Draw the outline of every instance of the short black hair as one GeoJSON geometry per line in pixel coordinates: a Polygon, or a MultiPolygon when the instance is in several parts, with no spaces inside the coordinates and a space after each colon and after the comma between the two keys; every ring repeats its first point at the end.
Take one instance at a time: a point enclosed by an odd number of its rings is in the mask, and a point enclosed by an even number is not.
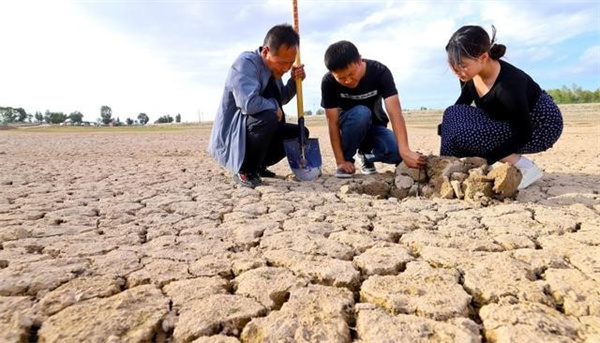
{"type": "Polygon", "coordinates": [[[325,53],[324,60],[326,68],[330,71],[334,71],[344,69],[353,63],[361,61],[361,57],[356,46],[352,43],[348,41],[343,40],[332,44],[328,47],[325,53]]]}
{"type": "Polygon", "coordinates": [[[264,39],[263,45],[269,48],[274,53],[279,50],[282,45],[289,47],[294,47],[299,46],[300,40],[299,35],[290,24],[281,24],[273,27],[268,31],[264,39]]]}

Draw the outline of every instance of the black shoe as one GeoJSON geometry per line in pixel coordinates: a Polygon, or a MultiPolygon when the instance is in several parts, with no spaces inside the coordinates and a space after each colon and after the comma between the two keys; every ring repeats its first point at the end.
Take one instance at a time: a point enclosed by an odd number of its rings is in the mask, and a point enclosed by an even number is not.
{"type": "Polygon", "coordinates": [[[261,185],[263,184],[263,180],[262,179],[258,174],[259,173],[253,172],[255,173],[248,173],[250,174],[252,179],[255,184],[255,186],[261,185]]]}
{"type": "Polygon", "coordinates": [[[258,174],[260,177],[273,178],[277,175],[275,173],[271,171],[266,168],[263,168],[258,171],[258,174]]]}
{"type": "Polygon", "coordinates": [[[376,167],[375,167],[374,163],[367,159],[367,157],[363,154],[359,152],[358,152],[356,156],[359,163],[359,167],[361,171],[362,174],[369,175],[377,173],[376,167]]]}
{"type": "Polygon", "coordinates": [[[262,184],[262,179],[255,173],[239,172],[241,173],[234,174],[233,178],[236,183],[244,187],[253,188],[261,184],[262,184]]]}

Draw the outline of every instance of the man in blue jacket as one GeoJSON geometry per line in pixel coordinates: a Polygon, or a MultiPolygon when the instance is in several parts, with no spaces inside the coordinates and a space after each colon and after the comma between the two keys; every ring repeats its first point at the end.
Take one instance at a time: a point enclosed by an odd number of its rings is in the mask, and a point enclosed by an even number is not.
{"type": "Polygon", "coordinates": [[[242,186],[254,187],[262,183],[261,177],[275,177],[274,173],[265,168],[275,164],[285,157],[284,140],[299,137],[299,129],[296,124],[286,124],[282,106],[290,101],[296,94],[295,80],[299,78],[303,80],[305,76],[303,65],[293,67],[299,47],[299,36],[292,26],[285,24],[273,26],[266,34],[263,46],[252,52],[243,52],[234,62],[229,71],[225,84],[222,100],[214,121],[208,149],[210,154],[222,165],[234,173],[234,181],[242,186]],[[280,78],[291,69],[291,76],[285,86],[280,78]]]}

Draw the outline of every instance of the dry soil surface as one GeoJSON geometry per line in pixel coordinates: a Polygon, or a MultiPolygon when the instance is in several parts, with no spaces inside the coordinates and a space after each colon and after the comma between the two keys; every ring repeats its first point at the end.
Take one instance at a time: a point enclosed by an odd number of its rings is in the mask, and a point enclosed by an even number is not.
{"type": "MultiPolygon", "coordinates": [[[[553,149],[531,157],[545,170],[544,178],[510,200],[487,206],[460,200],[409,198],[403,200],[340,192],[342,186],[382,178],[394,168],[377,163],[380,175],[358,175],[350,181],[333,178],[334,165],[324,120],[310,118],[307,125],[320,141],[325,174],[314,182],[294,181],[285,160],[272,168],[279,176],[254,189],[235,188],[231,175],[212,160],[206,151],[211,125],[147,128],[32,128],[0,131],[0,342],[476,342],[600,342],[600,105],[564,106],[566,125],[563,135],[553,149]]],[[[406,112],[412,149],[437,155],[440,141],[435,132],[440,112],[406,112]]]]}

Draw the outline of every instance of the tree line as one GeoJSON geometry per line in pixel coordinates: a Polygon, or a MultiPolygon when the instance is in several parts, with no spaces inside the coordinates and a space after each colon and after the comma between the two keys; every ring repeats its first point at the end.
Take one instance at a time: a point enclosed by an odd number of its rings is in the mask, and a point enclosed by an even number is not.
{"type": "Polygon", "coordinates": [[[554,98],[555,102],[559,104],[582,103],[595,103],[600,102],[600,87],[594,91],[587,90],[583,90],[579,85],[573,84],[571,88],[566,87],[568,86],[563,86],[559,89],[555,89],[547,90],[547,93],[554,98]]]}
{"type": "MultiPolygon", "coordinates": [[[[600,103],[600,87],[594,91],[587,90],[583,90],[579,85],[574,84],[569,88],[563,85],[560,89],[551,89],[546,91],[555,101],[558,104],[565,104],[588,103],[600,103]]],[[[321,115],[325,113],[323,109],[321,108],[315,112],[316,115],[321,115]]],[[[309,116],[313,114],[312,110],[304,111],[304,115],[309,116]]],[[[421,106],[420,110],[426,110],[429,108],[421,106]]]]}
{"type": "MultiPolygon", "coordinates": [[[[80,125],[84,123],[83,119],[84,115],[79,111],[72,112],[68,115],[62,112],[54,112],[47,110],[43,114],[37,110],[34,114],[27,113],[25,109],[21,108],[5,107],[0,107],[0,124],[23,123],[36,123],[59,124],[64,123],[68,120],[75,125],[80,125]]],[[[100,109],[100,116],[96,121],[97,124],[110,125],[122,125],[120,118],[113,116],[112,110],[109,106],[103,105],[100,109]]],[[[136,120],[127,117],[124,124],[128,125],[132,125],[136,123],[143,125],[147,124],[150,120],[149,116],[145,113],[138,113],[136,120]]],[[[181,115],[177,114],[174,119],[171,115],[165,115],[158,118],[154,123],[172,123],[174,120],[177,124],[181,122],[181,115]]]]}
{"type": "MultiPolygon", "coordinates": [[[[62,112],[54,112],[47,110],[43,114],[38,111],[33,114],[28,113],[22,108],[4,107],[0,107],[0,124],[21,123],[36,123],[61,124],[68,120],[75,124],[83,124],[83,114],[78,111],[72,112],[68,115],[62,112]]],[[[556,103],[560,104],[581,103],[596,103],[600,102],[600,87],[594,91],[584,90],[579,86],[574,83],[571,87],[563,86],[559,89],[553,89],[547,90],[547,93],[553,97],[556,103]]],[[[100,118],[97,119],[96,123],[106,125],[123,125],[119,117],[113,118],[112,110],[109,106],[103,105],[100,109],[100,118]]],[[[181,115],[177,114],[175,118],[167,114],[158,118],[154,123],[164,123],[181,122],[181,115]]],[[[151,120],[146,113],[139,113],[136,118],[138,123],[142,125],[146,124],[151,120]]],[[[125,121],[125,125],[132,125],[137,121],[127,117],[125,121]]],[[[324,114],[324,109],[318,109],[315,114],[320,115],[324,114]]],[[[308,110],[303,114],[307,115],[312,115],[312,111],[308,110]]]]}

